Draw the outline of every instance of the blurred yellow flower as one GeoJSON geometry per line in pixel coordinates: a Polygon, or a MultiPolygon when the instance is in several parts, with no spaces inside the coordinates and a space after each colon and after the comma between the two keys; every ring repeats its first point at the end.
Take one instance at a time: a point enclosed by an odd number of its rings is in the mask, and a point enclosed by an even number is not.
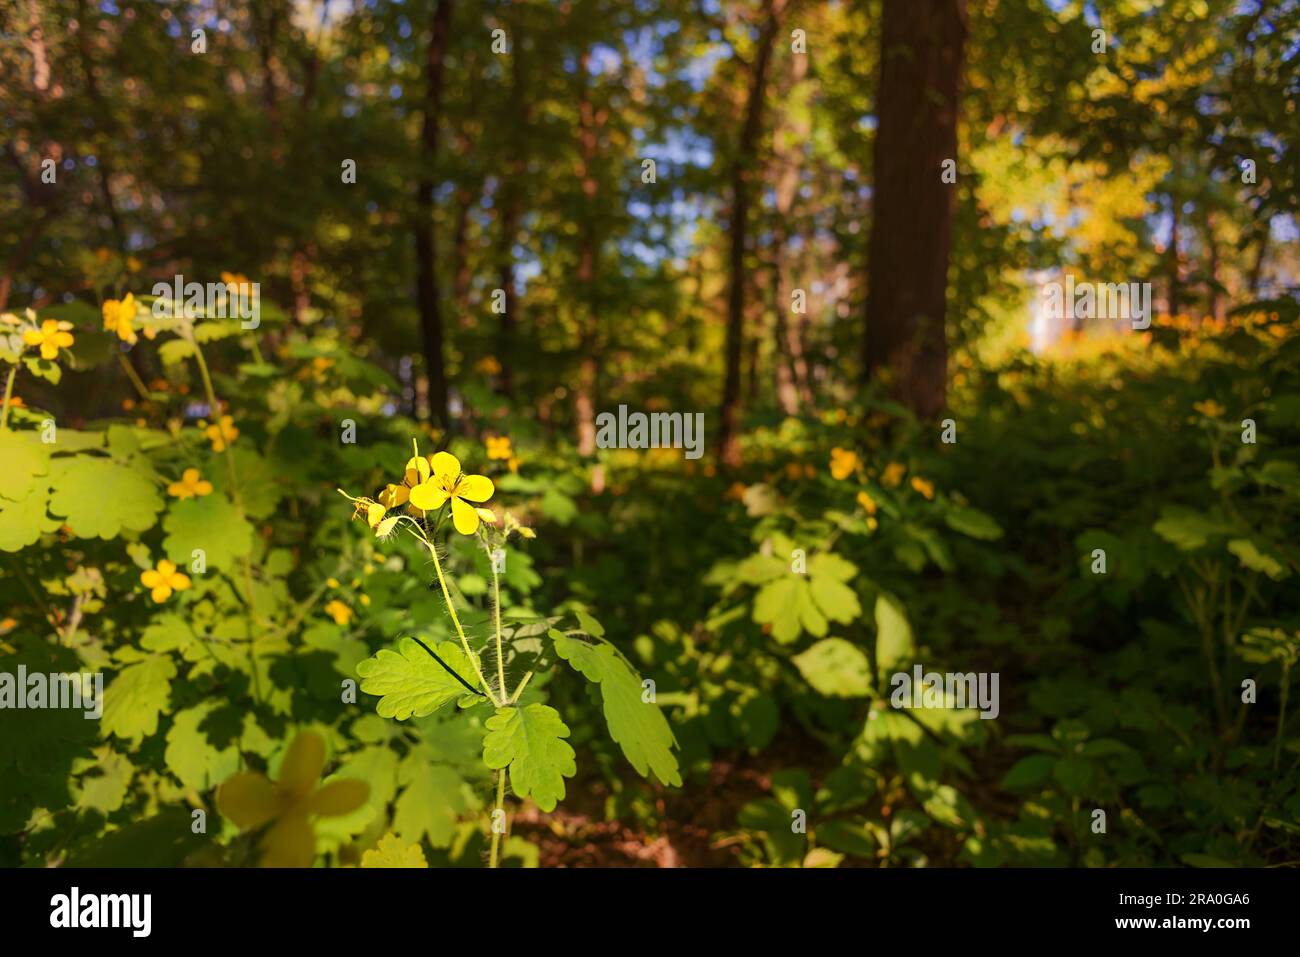
{"type": "Polygon", "coordinates": [[[186,499],[192,497],[203,497],[213,492],[213,486],[209,481],[202,479],[200,471],[196,468],[189,468],[184,470],[182,477],[179,481],[169,484],[168,489],[169,494],[180,499],[186,499]]]}
{"type": "Polygon", "coordinates": [[[1223,416],[1226,410],[1218,403],[1212,399],[1208,399],[1200,402],[1194,403],[1193,408],[1205,416],[1211,418],[1218,418],[1223,416]]]}
{"type": "Polygon", "coordinates": [[[105,330],[116,334],[120,340],[131,343],[138,341],[133,326],[137,305],[132,293],[127,293],[124,299],[120,301],[111,299],[104,302],[102,309],[105,330]]]}
{"type": "Polygon", "coordinates": [[[325,743],[321,734],[305,730],[297,735],[286,750],[276,783],[258,772],[245,771],[228,778],[217,790],[217,806],[222,813],[244,831],[271,824],[260,840],[261,865],[267,867],[311,867],[315,856],[315,835],[312,819],[318,817],[336,817],[348,814],[363,806],[370,796],[370,787],[365,781],[343,778],[320,786],[318,782],[325,765],[325,743]]]}
{"type": "Polygon", "coordinates": [[[858,493],[856,500],[869,515],[875,515],[877,511],[877,504],[867,491],[863,490],[858,493]]]}
{"type": "Polygon", "coordinates": [[[41,358],[47,360],[55,360],[60,349],[71,347],[74,342],[74,336],[68,331],[74,327],[68,321],[44,320],[38,329],[30,329],[24,332],[23,339],[26,345],[39,345],[41,358]]]}
{"type": "Polygon", "coordinates": [[[325,605],[323,610],[334,620],[337,625],[342,626],[348,625],[354,616],[354,612],[344,603],[337,599],[333,599],[325,605]]]}
{"type": "Polygon", "coordinates": [[[151,590],[151,596],[156,603],[162,603],[175,592],[188,589],[191,585],[189,577],[177,570],[177,566],[169,560],[161,559],[154,569],[145,570],[140,576],[142,584],[151,590]]]}
{"type": "Polygon", "coordinates": [[[854,473],[861,465],[860,459],[855,452],[836,447],[831,450],[830,471],[833,478],[837,480],[844,480],[854,473]]]}
{"type": "Polygon", "coordinates": [[[487,436],[485,441],[488,458],[492,460],[508,460],[512,458],[513,454],[510,438],[505,436],[487,436]]]}
{"type": "Polygon", "coordinates": [[[493,356],[486,356],[479,360],[475,365],[475,369],[481,373],[487,375],[497,375],[502,371],[502,367],[499,361],[493,356]]]}
{"type": "Polygon", "coordinates": [[[238,428],[233,425],[233,418],[229,415],[223,415],[217,423],[208,425],[205,429],[205,433],[212,443],[212,449],[216,452],[223,452],[240,434],[238,428]]]}
{"type": "Polygon", "coordinates": [[[934,499],[934,488],[933,483],[920,477],[913,477],[910,484],[912,488],[928,500],[934,499]]]}
{"type": "Polygon", "coordinates": [[[906,466],[900,463],[893,462],[888,464],[882,474],[881,480],[882,484],[889,488],[895,488],[900,484],[906,471],[906,466]]]}
{"type": "Polygon", "coordinates": [[[411,488],[409,499],[411,505],[425,512],[436,510],[450,500],[454,527],[462,534],[473,535],[477,530],[481,520],[493,514],[487,510],[475,508],[471,503],[486,502],[493,495],[495,488],[490,478],[480,475],[467,475],[463,473],[458,458],[446,452],[438,452],[427,461],[417,457],[412,462],[423,463],[423,469],[416,465],[422,480],[411,488]]]}

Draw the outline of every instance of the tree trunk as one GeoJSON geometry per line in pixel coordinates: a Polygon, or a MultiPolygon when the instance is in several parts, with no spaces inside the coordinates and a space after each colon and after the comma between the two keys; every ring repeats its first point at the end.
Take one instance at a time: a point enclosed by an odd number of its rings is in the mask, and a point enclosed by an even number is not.
{"type": "Polygon", "coordinates": [[[443,344],[444,334],[436,270],[436,250],[433,224],[435,183],[433,173],[437,159],[439,122],[441,111],[445,57],[449,43],[452,17],[452,0],[437,0],[432,23],[432,33],[427,53],[426,76],[427,86],[422,127],[421,175],[416,187],[416,203],[414,233],[417,259],[417,300],[422,334],[423,354],[428,382],[427,405],[430,418],[439,427],[447,427],[449,423],[447,385],[444,365],[443,344]]]}
{"type": "Polygon", "coordinates": [[[498,254],[499,288],[504,291],[505,309],[500,315],[497,338],[497,358],[501,367],[498,383],[499,394],[509,398],[514,396],[516,351],[515,342],[518,323],[513,248],[519,229],[522,212],[522,191],[526,173],[523,140],[523,132],[529,122],[529,110],[524,97],[524,44],[517,24],[511,24],[509,32],[513,39],[511,58],[510,125],[512,155],[506,179],[494,204],[500,203],[499,223],[500,227],[498,254]]]}
{"type": "Polygon", "coordinates": [[[865,377],[887,375],[894,396],[924,419],[938,414],[946,403],[947,347],[945,331],[946,289],[955,189],[941,178],[944,160],[956,161],[959,94],[964,46],[967,34],[966,0],[884,0],[880,75],[877,97],[877,113],[865,335],[862,347],[865,377]]]}
{"type": "MultiPolygon", "coordinates": [[[[802,145],[809,139],[810,129],[807,111],[795,111],[794,116],[785,113],[781,122],[789,132],[792,149],[783,150],[778,141],[774,146],[777,172],[775,184],[775,217],[773,229],[773,257],[775,273],[772,293],[775,312],[775,373],[778,402],[785,415],[798,414],[800,398],[806,398],[808,390],[807,366],[803,355],[799,317],[792,312],[791,293],[798,285],[788,274],[790,265],[785,257],[802,165],[802,145]]],[[[794,56],[786,95],[797,89],[806,76],[808,67],[808,54],[794,56]]],[[[775,139],[780,140],[780,125],[775,139]]]]}
{"type": "Polygon", "coordinates": [[[740,465],[739,429],[746,279],[745,258],[748,241],[748,217],[751,198],[750,192],[755,157],[761,126],[763,103],[774,42],[785,0],[763,0],[764,20],[752,68],[741,135],[731,167],[730,276],[725,347],[725,369],[719,431],[719,459],[723,465],[731,467],[740,465]]]}
{"type": "Polygon", "coordinates": [[[1171,235],[1167,251],[1168,263],[1168,284],[1167,305],[1168,313],[1172,316],[1178,315],[1181,296],[1179,239],[1178,234],[1180,223],[1180,201],[1171,193],[1170,197],[1171,213],[1171,235]]]}
{"type": "Polygon", "coordinates": [[[578,174],[583,196],[584,210],[576,278],[582,299],[579,373],[574,395],[574,411],[578,434],[578,454],[586,458],[596,453],[595,397],[598,370],[597,357],[598,347],[597,326],[599,313],[595,282],[598,244],[596,221],[599,214],[599,185],[594,168],[600,128],[607,114],[602,110],[598,116],[590,95],[590,50],[585,48],[580,58],[579,135],[580,156],[578,174]]]}

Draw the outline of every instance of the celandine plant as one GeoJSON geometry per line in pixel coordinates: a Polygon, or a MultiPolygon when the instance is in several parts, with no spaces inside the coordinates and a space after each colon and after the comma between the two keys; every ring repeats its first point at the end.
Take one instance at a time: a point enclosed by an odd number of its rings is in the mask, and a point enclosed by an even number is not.
{"type": "Polygon", "coordinates": [[[556,709],[542,702],[533,677],[562,660],[598,687],[610,735],[642,776],[652,775],[665,785],[682,785],[673,747],[678,743],[655,701],[653,682],[644,681],[628,661],[605,637],[599,622],[579,611],[575,627],[561,628],[562,617],[502,618],[500,576],[505,544],[512,535],[533,539],[536,534],[507,515],[502,519],[485,505],[496,491],[490,477],[465,473],[458,458],[446,451],[423,457],[413,440],[414,455],[407,461],[401,482],[389,484],[373,498],[344,494],[380,540],[405,530],[428,551],[456,638],[430,645],[413,636],[401,638],[395,650],[383,650],[357,665],[362,691],[379,697],[378,715],[399,720],[425,716],[453,701],[461,711],[487,706],[495,711],[484,721],[483,762],[497,773],[489,863],[496,868],[507,823],[505,800],[507,781],[518,799],[532,798],[543,811],[552,811],[566,794],[564,778],[576,775],[575,751],[567,741],[570,729],[556,709]],[[488,556],[492,577],[492,623],[488,634],[478,639],[466,632],[453,599],[439,539],[444,533],[474,536],[488,556]]]}

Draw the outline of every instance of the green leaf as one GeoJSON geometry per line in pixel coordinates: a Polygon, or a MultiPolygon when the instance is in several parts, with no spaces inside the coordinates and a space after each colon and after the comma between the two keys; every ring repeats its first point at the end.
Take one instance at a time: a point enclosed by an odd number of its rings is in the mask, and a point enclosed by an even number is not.
{"type": "Polygon", "coordinates": [[[844,639],[832,637],[818,642],[792,660],[806,680],[820,693],[832,697],[860,697],[870,695],[874,689],[868,659],[862,651],[844,639]]]}
{"type": "Polygon", "coordinates": [[[111,539],[120,535],[123,529],[140,532],[152,527],[163,504],[152,477],[129,466],[96,456],[78,455],[58,458],[51,461],[50,476],[53,489],[48,508],[53,515],[62,517],[78,537],[111,539]]]}
{"type": "Polygon", "coordinates": [[[382,836],[375,848],[368,850],[362,855],[360,868],[427,868],[428,864],[418,843],[408,843],[393,833],[382,836]]]}
{"type": "Polygon", "coordinates": [[[485,723],[488,732],[484,739],[484,762],[492,769],[508,768],[512,790],[520,799],[532,796],[542,811],[552,811],[565,794],[564,777],[576,774],[575,751],[564,739],[571,733],[554,708],[534,702],[522,708],[512,707],[499,708],[485,723]]]}
{"type": "MultiPolygon", "coordinates": [[[[406,637],[399,642],[397,652],[386,649],[357,664],[357,673],[363,680],[360,687],[363,692],[381,697],[376,710],[380,716],[403,720],[410,717],[422,717],[455,700],[465,693],[465,687],[450,674],[412,638],[406,637]]],[[[473,686],[476,677],[472,666],[459,646],[449,639],[433,649],[448,666],[473,686]]]]}
{"type": "Polygon", "coordinates": [[[38,541],[42,533],[55,531],[61,523],[47,515],[48,486],[43,478],[38,484],[30,489],[26,497],[16,502],[0,498],[0,551],[15,552],[38,541]]]}
{"type": "Polygon", "coordinates": [[[1069,755],[1056,761],[1052,770],[1053,775],[1066,791],[1072,795],[1079,796],[1084,792],[1092,779],[1093,769],[1091,762],[1084,758],[1073,755],[1069,755]]]}
{"type": "Polygon", "coordinates": [[[1007,790],[1021,790],[1031,788],[1043,782],[1051,772],[1056,759],[1050,754],[1034,754],[1021,759],[1008,771],[1001,784],[1001,788],[1007,790]]]}
{"type": "Polygon", "coordinates": [[[914,646],[912,632],[903,609],[896,599],[882,593],[877,598],[874,611],[877,630],[876,655],[877,666],[883,674],[898,664],[911,658],[914,653],[914,646]]]}
{"type": "Polygon", "coordinates": [[[137,740],[156,733],[159,716],[168,703],[171,681],[176,676],[176,669],[171,659],[165,656],[153,656],[125,667],[105,689],[101,731],[104,736],[115,735],[126,740],[137,740]]]}
{"type": "Polygon", "coordinates": [[[558,655],[590,680],[600,684],[604,714],[613,740],[619,744],[627,758],[642,776],[652,773],[665,785],[682,786],[677,762],[671,750],[677,743],[666,719],[656,705],[643,700],[640,679],[608,644],[590,645],[552,630],[550,634],[558,655]]]}
{"type": "Polygon", "coordinates": [[[1236,556],[1244,567],[1264,574],[1275,581],[1286,577],[1287,569],[1272,556],[1262,551],[1256,543],[1249,539],[1234,539],[1228,543],[1227,547],[1229,552],[1236,556]]]}
{"type": "Polygon", "coordinates": [[[46,475],[49,467],[49,446],[41,442],[35,432],[16,432],[8,430],[0,433],[0,462],[4,462],[4,468],[0,470],[0,498],[18,501],[25,499],[37,484],[38,477],[46,475]]]}
{"type": "Polygon", "coordinates": [[[476,804],[466,782],[455,769],[443,764],[429,764],[427,751],[415,749],[399,767],[399,782],[405,786],[394,806],[393,829],[403,840],[415,843],[426,837],[432,847],[448,848],[456,837],[458,820],[476,804]]]}
{"type": "Polygon", "coordinates": [[[971,507],[963,508],[953,507],[945,511],[944,518],[947,525],[957,532],[979,540],[994,541],[1003,537],[1003,530],[993,518],[984,512],[971,507]]]}
{"type": "Polygon", "coordinates": [[[207,567],[225,570],[233,569],[238,558],[248,555],[252,551],[254,529],[242,516],[232,502],[223,495],[214,493],[206,496],[184,500],[174,504],[162,524],[166,535],[163,546],[168,557],[183,569],[190,565],[194,549],[202,549],[207,567]]]}
{"type": "Polygon", "coordinates": [[[1168,506],[1161,510],[1161,517],[1153,526],[1154,531],[1161,537],[1173,544],[1181,551],[1191,551],[1202,547],[1210,540],[1226,534],[1228,528],[1220,521],[1201,511],[1180,506],[1168,506]]]}

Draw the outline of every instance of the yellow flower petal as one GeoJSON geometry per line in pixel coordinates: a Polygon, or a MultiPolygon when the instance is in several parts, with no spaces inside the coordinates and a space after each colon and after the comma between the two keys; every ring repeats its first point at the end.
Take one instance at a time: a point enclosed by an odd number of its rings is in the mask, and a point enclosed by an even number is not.
{"type": "Polygon", "coordinates": [[[450,476],[454,479],[462,473],[461,463],[455,456],[447,452],[439,452],[430,457],[431,472],[436,476],[450,476]]]}
{"type": "Polygon", "coordinates": [[[369,798],[370,788],[366,782],[354,779],[339,779],[325,784],[311,795],[305,803],[305,809],[311,813],[327,817],[348,814],[364,805],[369,798]]]}
{"type": "Polygon", "coordinates": [[[440,508],[446,501],[448,497],[448,492],[437,483],[439,479],[435,478],[417,485],[411,489],[409,496],[409,503],[416,508],[427,512],[440,508]]]}
{"type": "Polygon", "coordinates": [[[452,497],[452,513],[454,525],[457,531],[466,535],[471,535],[475,533],[479,525],[480,521],[477,511],[470,505],[458,497],[452,497]]]}
{"type": "Polygon", "coordinates": [[[413,487],[427,481],[430,476],[430,466],[428,460],[421,456],[416,456],[407,461],[405,472],[405,481],[406,485],[413,487]]]}
{"type": "Polygon", "coordinates": [[[220,812],[242,829],[256,828],[272,819],[280,810],[281,802],[274,785],[262,774],[247,771],[236,774],[220,785],[217,794],[217,805],[220,812]]]}
{"type": "Polygon", "coordinates": [[[282,868],[311,868],[315,855],[315,835],[310,823],[304,814],[292,814],[281,817],[265,835],[261,844],[262,854],[261,863],[263,867],[282,868]]]}
{"type": "Polygon", "coordinates": [[[387,509],[383,505],[375,503],[368,506],[367,513],[367,522],[369,527],[373,528],[382,520],[387,509]]]}
{"type": "Polygon", "coordinates": [[[191,580],[187,575],[180,573],[174,573],[170,578],[170,584],[172,588],[178,591],[188,589],[191,585],[191,580]]]}
{"type": "Polygon", "coordinates": [[[151,596],[155,603],[163,603],[171,595],[173,590],[169,584],[159,584],[151,590],[151,596]]]}
{"type": "Polygon", "coordinates": [[[320,734],[310,731],[305,731],[298,734],[288,747],[280,769],[279,786],[298,798],[306,797],[315,787],[325,764],[325,742],[320,734]]]}
{"type": "Polygon", "coordinates": [[[489,477],[481,475],[465,475],[457,485],[455,494],[471,502],[483,502],[491,498],[495,490],[494,484],[489,477]]]}
{"type": "Polygon", "coordinates": [[[142,584],[149,588],[154,588],[161,584],[163,580],[162,575],[156,570],[150,569],[142,572],[141,577],[142,584]]]}

